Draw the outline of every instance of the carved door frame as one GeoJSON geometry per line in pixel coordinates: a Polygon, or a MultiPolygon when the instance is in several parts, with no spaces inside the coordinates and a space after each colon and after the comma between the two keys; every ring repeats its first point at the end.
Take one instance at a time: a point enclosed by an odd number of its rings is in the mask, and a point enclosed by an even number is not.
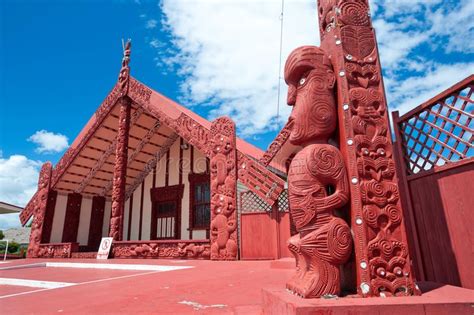
{"type": "Polygon", "coordinates": [[[156,204],[164,202],[176,202],[176,213],[174,230],[175,232],[175,239],[181,239],[181,224],[182,200],[184,188],[183,184],[179,185],[175,185],[162,187],[152,188],[150,190],[150,195],[152,204],[151,215],[150,239],[152,240],[156,239],[157,229],[157,215],[156,204]]]}

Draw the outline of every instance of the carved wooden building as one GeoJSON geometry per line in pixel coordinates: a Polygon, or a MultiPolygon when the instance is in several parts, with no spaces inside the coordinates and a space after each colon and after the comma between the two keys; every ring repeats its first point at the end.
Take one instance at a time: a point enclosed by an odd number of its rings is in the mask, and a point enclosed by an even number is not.
{"type": "Polygon", "coordinates": [[[252,200],[262,202],[272,209],[284,188],[285,168],[283,164],[259,162],[259,158],[270,160],[261,150],[235,136],[235,126],[229,118],[224,117],[211,122],[149,88],[130,76],[128,67],[130,48],[128,44],[118,82],[54,168],[46,162],[41,171],[38,190],[20,216],[23,225],[34,216],[29,252],[30,257],[94,257],[102,237],[109,236],[114,237],[113,256],[118,257],[188,257],[222,259],[238,259],[239,233],[238,197],[240,193],[252,194],[252,200]]]}

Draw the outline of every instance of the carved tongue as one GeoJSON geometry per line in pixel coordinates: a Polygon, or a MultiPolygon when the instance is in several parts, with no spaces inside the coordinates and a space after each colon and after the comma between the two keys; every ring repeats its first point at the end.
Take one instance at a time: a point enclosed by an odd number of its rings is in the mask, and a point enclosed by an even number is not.
{"type": "Polygon", "coordinates": [[[363,76],[359,76],[358,78],[357,76],[357,80],[360,85],[365,88],[369,87],[368,86],[369,80],[368,78],[363,76]]]}

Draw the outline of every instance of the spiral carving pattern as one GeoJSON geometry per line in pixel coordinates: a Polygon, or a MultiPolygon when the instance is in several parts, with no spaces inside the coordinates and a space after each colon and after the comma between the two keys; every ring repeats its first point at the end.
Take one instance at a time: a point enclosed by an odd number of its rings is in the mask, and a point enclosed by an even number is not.
{"type": "Polygon", "coordinates": [[[354,2],[350,2],[346,1],[340,7],[340,19],[344,24],[358,26],[368,26],[370,23],[369,14],[369,10],[366,4],[361,1],[354,2]]]}

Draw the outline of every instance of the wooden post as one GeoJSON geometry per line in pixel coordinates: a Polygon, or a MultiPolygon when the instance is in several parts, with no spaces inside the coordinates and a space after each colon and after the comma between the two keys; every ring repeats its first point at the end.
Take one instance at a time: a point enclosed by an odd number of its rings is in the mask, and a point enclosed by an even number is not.
{"type": "Polygon", "coordinates": [[[401,195],[404,208],[404,215],[408,218],[407,225],[408,236],[410,240],[409,248],[413,257],[416,276],[417,280],[425,281],[426,279],[424,271],[420,245],[418,238],[418,229],[416,223],[407,176],[407,169],[405,164],[403,151],[402,148],[402,139],[399,127],[399,111],[393,111],[392,115],[394,130],[396,141],[394,144],[394,155],[397,167],[397,173],[399,181],[399,186],[401,189],[401,195]]]}
{"type": "Polygon", "coordinates": [[[210,239],[211,245],[211,260],[236,260],[238,251],[236,227],[237,229],[237,163],[236,144],[235,123],[229,118],[225,117],[221,117],[212,122],[211,129],[211,138],[209,142],[210,162],[211,207],[210,239]]]}
{"type": "Polygon", "coordinates": [[[126,177],[128,153],[128,144],[131,110],[131,100],[126,96],[121,98],[120,102],[119,127],[117,137],[114,173],[113,178],[112,203],[110,222],[110,227],[109,236],[113,238],[114,241],[121,241],[123,238],[123,219],[125,200],[126,177]]]}

